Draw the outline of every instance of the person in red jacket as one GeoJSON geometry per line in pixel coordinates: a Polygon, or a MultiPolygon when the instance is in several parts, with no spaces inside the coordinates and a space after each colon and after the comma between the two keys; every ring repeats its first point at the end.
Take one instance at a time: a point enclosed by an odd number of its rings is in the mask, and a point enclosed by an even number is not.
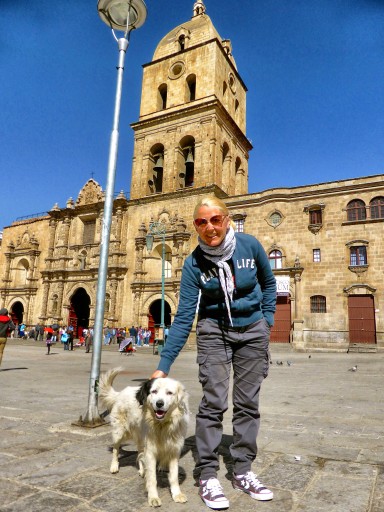
{"type": "Polygon", "coordinates": [[[4,349],[7,341],[7,337],[11,331],[15,329],[15,326],[11,319],[8,315],[8,311],[5,307],[0,310],[0,365],[1,365],[4,349]]]}

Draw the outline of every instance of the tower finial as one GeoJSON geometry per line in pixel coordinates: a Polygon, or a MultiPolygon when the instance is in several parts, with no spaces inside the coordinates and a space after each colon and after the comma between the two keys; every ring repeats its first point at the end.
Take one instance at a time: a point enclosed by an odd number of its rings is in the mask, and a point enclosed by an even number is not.
{"type": "Polygon", "coordinates": [[[206,9],[203,0],[196,0],[193,7],[193,15],[194,17],[205,13],[206,9]]]}

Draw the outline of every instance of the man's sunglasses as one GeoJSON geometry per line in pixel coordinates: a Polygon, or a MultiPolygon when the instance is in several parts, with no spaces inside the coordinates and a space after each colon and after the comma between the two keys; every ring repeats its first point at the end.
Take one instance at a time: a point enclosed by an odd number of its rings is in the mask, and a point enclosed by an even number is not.
{"type": "Polygon", "coordinates": [[[217,227],[221,227],[227,215],[214,215],[216,216],[212,216],[210,219],[200,218],[194,219],[194,223],[196,227],[201,228],[205,228],[208,224],[209,222],[212,226],[217,227]]]}

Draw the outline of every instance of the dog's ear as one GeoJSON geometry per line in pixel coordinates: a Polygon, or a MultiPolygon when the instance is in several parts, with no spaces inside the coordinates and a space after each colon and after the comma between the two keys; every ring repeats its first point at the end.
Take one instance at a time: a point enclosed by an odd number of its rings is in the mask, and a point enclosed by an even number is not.
{"type": "Polygon", "coordinates": [[[184,413],[188,413],[189,411],[188,399],[188,395],[184,387],[181,383],[178,384],[177,393],[177,399],[179,407],[184,413]]]}
{"type": "Polygon", "coordinates": [[[154,379],[151,379],[144,382],[139,389],[136,394],[136,400],[139,402],[140,406],[144,404],[150,392],[151,387],[154,379]]]}

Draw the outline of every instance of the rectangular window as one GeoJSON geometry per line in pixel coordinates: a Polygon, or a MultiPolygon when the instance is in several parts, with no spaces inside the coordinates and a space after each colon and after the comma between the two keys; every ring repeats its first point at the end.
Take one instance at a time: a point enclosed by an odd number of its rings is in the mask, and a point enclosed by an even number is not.
{"type": "Polygon", "coordinates": [[[366,246],[355,246],[350,248],[350,265],[353,266],[360,266],[367,265],[367,257],[366,246]]]}
{"type": "Polygon", "coordinates": [[[84,224],[83,237],[83,244],[85,245],[94,243],[96,226],[96,221],[94,220],[90,220],[92,221],[86,221],[82,224],[84,224]]]}
{"type": "Polygon", "coordinates": [[[310,297],[311,314],[312,313],[326,313],[326,297],[324,296],[323,296],[318,295],[310,297]]]}
{"type": "Polygon", "coordinates": [[[234,220],[235,226],[235,231],[238,232],[244,232],[244,219],[236,219],[234,220]]]}
{"type": "Polygon", "coordinates": [[[164,264],[164,277],[167,278],[171,278],[172,276],[172,255],[170,250],[166,250],[164,264]]]}
{"type": "Polygon", "coordinates": [[[322,213],[321,209],[317,210],[310,210],[309,214],[310,218],[310,224],[322,224],[322,213]]]}
{"type": "Polygon", "coordinates": [[[321,253],[320,249],[313,249],[313,262],[321,262],[321,253]]]}

